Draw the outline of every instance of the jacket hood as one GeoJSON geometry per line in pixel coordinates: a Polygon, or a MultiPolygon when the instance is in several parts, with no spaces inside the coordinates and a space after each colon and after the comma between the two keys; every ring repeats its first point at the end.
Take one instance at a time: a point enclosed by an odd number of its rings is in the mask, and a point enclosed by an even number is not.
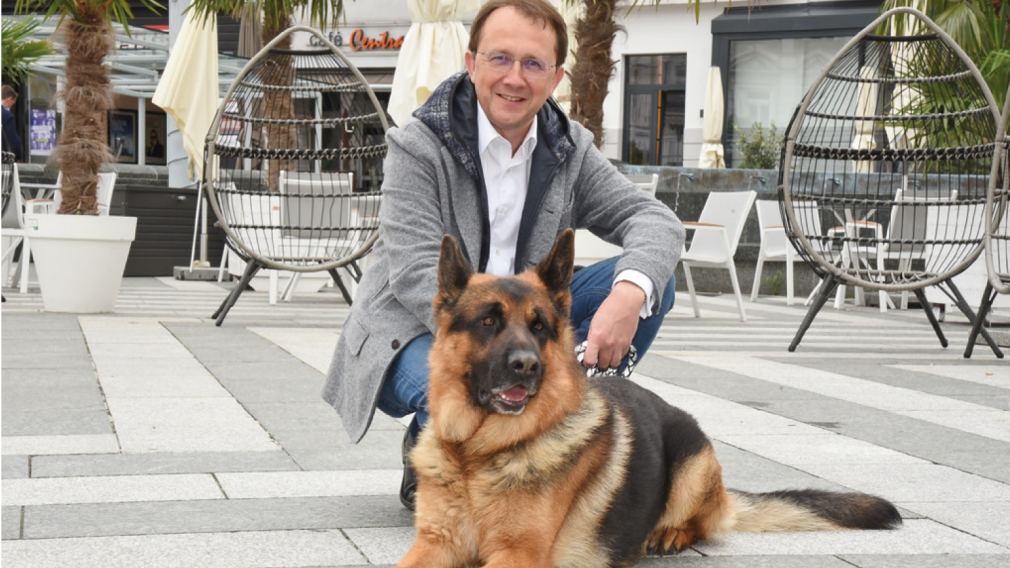
{"type": "MultiPolygon", "coordinates": [[[[477,99],[475,88],[467,72],[461,71],[442,82],[423,105],[414,112],[414,116],[436,134],[453,156],[473,178],[481,178],[478,156],[477,99]]],[[[538,137],[559,161],[563,161],[576,147],[569,133],[570,127],[569,120],[553,98],[549,98],[538,112],[538,137]]]]}

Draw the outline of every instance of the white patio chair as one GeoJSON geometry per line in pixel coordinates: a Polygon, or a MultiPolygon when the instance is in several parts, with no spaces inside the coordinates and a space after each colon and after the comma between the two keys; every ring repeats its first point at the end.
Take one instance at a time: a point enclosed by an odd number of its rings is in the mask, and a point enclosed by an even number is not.
{"type": "Polygon", "coordinates": [[[686,229],[695,231],[694,238],[681,256],[682,263],[695,317],[701,316],[691,273],[691,267],[720,268],[728,270],[736,300],[741,321],[746,321],[745,310],[733,258],[737,249],[746,219],[757,195],[755,191],[741,192],[713,192],[709,194],[698,221],[694,222],[683,222],[686,229]]]}
{"type": "MultiPolygon", "coordinates": [[[[926,267],[919,265],[926,263],[928,248],[926,241],[931,241],[945,234],[936,230],[939,220],[944,218],[955,212],[958,193],[957,189],[951,189],[947,196],[939,195],[930,196],[922,192],[910,191],[907,186],[907,176],[903,181],[903,187],[896,190],[894,204],[891,208],[886,238],[876,252],[876,268],[882,272],[886,269],[888,261],[896,261],[897,274],[891,278],[895,280],[914,279],[913,271],[922,271],[926,267]]],[[[888,293],[882,290],[879,293],[881,312],[886,312],[889,298],[888,293]]],[[[901,293],[901,309],[907,309],[909,292],[906,290],[901,293]]]]}
{"type": "MultiPolygon", "coordinates": [[[[609,243],[598,237],[587,229],[577,229],[575,235],[575,265],[586,266],[621,254],[623,250],[620,246],[609,243]]],[[[637,188],[654,197],[658,187],[659,175],[654,173],[642,175],[631,175],[627,176],[637,188]]]]}
{"type": "MultiPolygon", "coordinates": [[[[19,245],[24,241],[25,233],[23,228],[24,220],[24,204],[19,181],[17,163],[4,164],[3,172],[5,189],[10,192],[5,199],[5,205],[2,215],[2,235],[3,245],[2,264],[3,286],[7,285],[14,253],[19,245]]],[[[28,247],[27,243],[22,247],[21,264],[22,281],[21,293],[27,293],[27,273],[26,254],[28,247]]]]}
{"type": "Polygon", "coordinates": [[[787,305],[793,305],[794,289],[794,274],[793,263],[799,259],[792,245],[786,236],[778,200],[757,200],[755,203],[760,231],[760,247],[756,264],[750,300],[755,302],[759,291],[763,266],[766,261],[785,262],[787,305]]]}

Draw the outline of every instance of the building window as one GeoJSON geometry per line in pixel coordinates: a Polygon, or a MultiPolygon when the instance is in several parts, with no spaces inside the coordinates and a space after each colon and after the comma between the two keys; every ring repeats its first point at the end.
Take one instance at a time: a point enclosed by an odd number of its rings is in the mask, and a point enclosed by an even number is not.
{"type": "Polygon", "coordinates": [[[847,40],[876,18],[880,10],[880,0],[847,0],[843,1],[805,2],[776,5],[759,4],[729,8],[712,21],[712,64],[721,68],[726,102],[723,138],[726,149],[727,163],[731,166],[738,162],[739,153],[735,147],[736,127],[747,130],[757,123],[767,128],[774,122],[780,136],[784,136],[789,120],[804,94],[847,40]]]}
{"type": "Polygon", "coordinates": [[[747,132],[756,124],[766,129],[773,125],[783,134],[795,108],[807,90],[849,38],[845,37],[823,37],[819,38],[793,38],[741,41],[730,42],[729,77],[730,90],[728,116],[731,122],[730,143],[732,164],[740,157],[736,142],[738,128],[747,132]]]}
{"type": "Polygon", "coordinates": [[[662,55],[632,55],[625,58],[626,77],[624,91],[625,95],[624,106],[625,111],[622,150],[622,160],[630,164],[679,166],[683,164],[683,148],[685,97],[686,54],[666,54],[662,55]]]}

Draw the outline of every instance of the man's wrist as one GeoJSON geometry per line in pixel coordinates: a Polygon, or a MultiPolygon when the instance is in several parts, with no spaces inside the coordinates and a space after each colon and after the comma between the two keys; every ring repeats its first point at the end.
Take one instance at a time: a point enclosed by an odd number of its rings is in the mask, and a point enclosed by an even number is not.
{"type": "Polygon", "coordinates": [[[647,298],[646,292],[636,284],[629,280],[622,280],[614,284],[612,291],[619,294],[630,301],[634,301],[637,308],[643,305],[647,298]]]}

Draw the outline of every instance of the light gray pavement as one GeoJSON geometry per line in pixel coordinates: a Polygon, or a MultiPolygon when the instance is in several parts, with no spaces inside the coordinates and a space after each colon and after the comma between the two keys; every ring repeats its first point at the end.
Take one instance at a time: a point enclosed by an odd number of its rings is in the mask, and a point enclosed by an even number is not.
{"type": "MultiPolygon", "coordinates": [[[[393,565],[412,542],[411,516],[399,505],[401,423],[379,415],[362,444],[350,445],[332,410],[319,398],[324,372],[347,309],[334,293],[301,293],[291,303],[269,306],[264,293],[245,293],[221,329],[207,318],[226,293],[219,284],[161,279],[125,279],[115,315],[81,316],[42,313],[38,292],[23,297],[8,289],[2,315],[2,558],[4,568],[87,567],[300,567],[393,565]]],[[[879,494],[898,503],[906,522],[898,531],[785,534],[733,534],[673,557],[644,559],[639,566],[821,568],[1010,567],[1010,366],[980,345],[971,361],[961,358],[968,327],[951,314],[944,326],[952,347],[942,350],[920,311],[879,313],[871,308],[824,309],[794,355],[785,349],[806,310],[769,297],[748,305],[749,321],[739,323],[731,297],[702,297],[703,318],[693,318],[685,293],[633,379],[695,415],[716,444],[729,486],[754,491],[804,487],[847,488],[879,494]]]]}

